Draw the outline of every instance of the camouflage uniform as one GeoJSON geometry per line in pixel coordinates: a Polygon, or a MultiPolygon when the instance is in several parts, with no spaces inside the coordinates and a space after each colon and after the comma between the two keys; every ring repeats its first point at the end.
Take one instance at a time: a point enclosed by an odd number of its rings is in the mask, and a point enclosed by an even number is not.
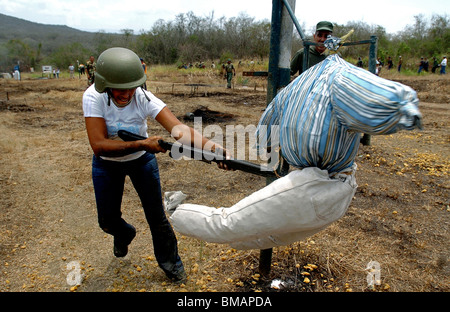
{"type": "Polygon", "coordinates": [[[96,64],[95,61],[92,61],[91,63],[90,59],[88,62],[87,60],[86,66],[85,66],[88,79],[88,84],[89,86],[93,84],[95,79],[96,64]]]}
{"type": "Polygon", "coordinates": [[[235,75],[235,70],[233,65],[229,59],[228,63],[223,66],[224,69],[226,73],[227,84],[227,88],[231,88],[231,83],[233,75],[233,72],[235,75]]]}

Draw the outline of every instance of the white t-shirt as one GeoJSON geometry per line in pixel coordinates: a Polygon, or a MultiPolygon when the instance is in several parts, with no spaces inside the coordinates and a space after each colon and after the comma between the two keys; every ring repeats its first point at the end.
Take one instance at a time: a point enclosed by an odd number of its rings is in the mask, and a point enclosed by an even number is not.
{"type": "MultiPolygon", "coordinates": [[[[119,130],[126,130],[148,138],[147,129],[147,117],[154,119],[166,105],[166,104],[151,93],[140,88],[137,88],[132,100],[126,107],[120,108],[113,103],[112,98],[108,106],[108,97],[107,93],[98,93],[95,89],[94,84],[85,91],[83,98],[83,105],[84,117],[91,117],[104,118],[106,125],[109,139],[120,140],[118,133],[119,130]],[[150,101],[144,96],[145,91],[150,101]]],[[[145,154],[144,150],[121,157],[102,157],[102,159],[116,161],[128,161],[136,159],[145,154]]]]}

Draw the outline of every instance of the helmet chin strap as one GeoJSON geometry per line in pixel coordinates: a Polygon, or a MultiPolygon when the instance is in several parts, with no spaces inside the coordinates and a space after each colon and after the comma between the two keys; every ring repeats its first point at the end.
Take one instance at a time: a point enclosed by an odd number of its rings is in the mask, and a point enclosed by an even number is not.
{"type": "Polygon", "coordinates": [[[142,85],[141,87],[140,87],[142,91],[148,102],[151,102],[151,100],[146,93],[142,85]]]}
{"type": "Polygon", "coordinates": [[[108,89],[110,88],[106,89],[106,92],[108,96],[108,106],[110,106],[110,104],[112,96],[110,89],[108,89]]]}

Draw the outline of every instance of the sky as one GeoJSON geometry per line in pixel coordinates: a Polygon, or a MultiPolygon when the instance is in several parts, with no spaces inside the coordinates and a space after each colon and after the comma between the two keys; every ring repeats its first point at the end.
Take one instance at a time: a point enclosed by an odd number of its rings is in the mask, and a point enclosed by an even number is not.
{"type": "MultiPolygon", "coordinates": [[[[198,17],[210,16],[213,12],[216,19],[222,17],[230,18],[236,17],[242,12],[258,21],[264,19],[271,20],[272,0],[228,0],[224,1],[212,0],[152,0],[148,1],[138,0],[0,0],[0,13],[34,22],[45,24],[64,25],[81,30],[95,32],[101,31],[118,33],[123,29],[132,29],[136,35],[144,31],[149,31],[158,19],[172,22],[178,14],[192,12],[198,17]]],[[[386,32],[392,34],[402,31],[409,25],[414,25],[414,16],[422,14],[428,19],[434,14],[445,15],[450,15],[450,6],[444,4],[447,0],[380,0],[374,1],[356,0],[323,0],[316,3],[309,1],[296,1],[295,14],[306,36],[310,35],[318,21],[326,20],[346,25],[350,21],[364,22],[370,25],[380,25],[385,28],[386,32]],[[302,9],[301,4],[309,5],[302,9]]]]}

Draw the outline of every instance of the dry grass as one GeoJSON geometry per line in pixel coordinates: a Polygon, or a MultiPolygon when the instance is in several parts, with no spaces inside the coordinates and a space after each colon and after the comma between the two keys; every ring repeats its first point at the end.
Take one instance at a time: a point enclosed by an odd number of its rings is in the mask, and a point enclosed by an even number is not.
{"type": "MultiPolygon", "coordinates": [[[[86,85],[84,80],[25,80],[21,82],[0,80],[0,182],[2,189],[0,217],[0,291],[126,291],[189,292],[218,291],[222,292],[277,291],[306,292],[381,291],[389,292],[404,291],[445,292],[450,290],[448,258],[449,190],[448,177],[450,141],[448,125],[448,78],[435,76],[415,78],[395,76],[391,79],[404,81],[416,88],[420,97],[428,99],[421,104],[425,119],[425,131],[404,132],[391,136],[372,138],[372,146],[362,146],[358,156],[358,191],[346,216],[322,232],[304,241],[274,249],[270,276],[259,275],[259,250],[239,251],[224,245],[206,243],[190,237],[179,236],[179,250],[188,274],[188,281],[181,285],[171,284],[158,267],[154,257],[150,233],[137,197],[129,180],[126,184],[123,205],[124,217],[139,230],[126,259],[116,259],[112,254],[112,239],[101,231],[97,225],[95,202],[90,175],[91,151],[86,137],[81,106],[81,97],[86,85]],[[66,265],[72,261],[79,261],[84,278],[80,287],[70,287],[66,279],[70,271],[66,265]],[[381,284],[369,289],[367,283],[367,263],[377,261],[381,267],[381,284]],[[269,287],[274,278],[286,282],[280,291],[269,287]],[[6,101],[6,91],[11,99],[6,101]]],[[[265,91],[236,85],[234,90],[226,90],[220,77],[198,70],[187,73],[169,69],[157,69],[150,74],[149,89],[166,102],[179,118],[201,106],[236,115],[235,124],[256,124],[265,105],[265,91]],[[190,78],[195,83],[204,83],[212,86],[193,95],[185,85],[190,78]]],[[[158,155],[163,191],[181,190],[189,195],[188,202],[216,206],[229,206],[265,185],[265,179],[237,172],[223,172],[211,165],[192,161],[174,161],[166,155],[158,155]]],[[[151,133],[169,137],[158,124],[150,122],[148,127],[151,133]]]]}

